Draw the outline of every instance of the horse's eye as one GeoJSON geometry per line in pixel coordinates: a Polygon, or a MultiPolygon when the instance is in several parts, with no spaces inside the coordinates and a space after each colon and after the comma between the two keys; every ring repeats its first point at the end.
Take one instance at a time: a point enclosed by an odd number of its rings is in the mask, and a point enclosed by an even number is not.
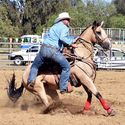
{"type": "Polygon", "coordinates": [[[101,35],[101,32],[99,31],[95,32],[99,35],[101,35]]]}

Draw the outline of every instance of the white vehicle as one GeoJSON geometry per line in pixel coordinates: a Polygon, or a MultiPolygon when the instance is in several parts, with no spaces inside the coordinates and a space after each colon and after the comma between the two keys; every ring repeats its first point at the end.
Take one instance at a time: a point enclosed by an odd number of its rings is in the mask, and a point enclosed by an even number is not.
{"type": "Polygon", "coordinates": [[[30,47],[26,49],[22,49],[19,51],[11,53],[8,57],[10,60],[14,60],[14,64],[20,66],[20,65],[24,65],[28,62],[33,62],[40,49],[40,44],[36,45],[33,45],[30,47]]]}
{"type": "Polygon", "coordinates": [[[42,36],[36,35],[23,35],[22,37],[21,35],[22,43],[22,44],[33,43],[38,43],[42,42],[42,36]]]}
{"type": "Polygon", "coordinates": [[[20,48],[22,49],[26,49],[30,47],[34,44],[35,45],[36,44],[40,44],[44,41],[43,40],[42,36],[36,35],[25,35],[21,36],[21,38],[22,40],[20,48]]]}
{"type": "Polygon", "coordinates": [[[105,52],[103,50],[97,49],[96,48],[95,53],[94,60],[96,64],[98,69],[125,69],[125,52],[123,50],[115,48],[113,48],[109,51],[105,52]]]}

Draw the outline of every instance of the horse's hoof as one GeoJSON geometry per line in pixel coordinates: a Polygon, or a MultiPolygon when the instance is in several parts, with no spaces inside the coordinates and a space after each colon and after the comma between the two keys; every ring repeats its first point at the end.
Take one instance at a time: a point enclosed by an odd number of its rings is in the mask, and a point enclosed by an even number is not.
{"type": "Polygon", "coordinates": [[[86,114],[89,110],[84,109],[82,113],[82,114],[86,114]]]}
{"type": "Polygon", "coordinates": [[[111,108],[107,111],[110,116],[113,116],[117,113],[112,109],[111,108]]]}
{"type": "Polygon", "coordinates": [[[110,116],[114,116],[116,113],[113,109],[110,114],[110,116]]]}

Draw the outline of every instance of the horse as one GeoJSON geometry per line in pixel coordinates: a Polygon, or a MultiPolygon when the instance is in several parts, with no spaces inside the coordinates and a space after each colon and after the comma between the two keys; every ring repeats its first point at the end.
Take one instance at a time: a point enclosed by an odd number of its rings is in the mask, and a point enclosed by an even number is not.
{"type": "MultiPolygon", "coordinates": [[[[92,96],[93,95],[99,100],[102,106],[107,112],[107,114],[111,116],[115,115],[115,111],[109,106],[103,98],[99,91],[98,92],[94,84],[94,83],[96,76],[96,70],[95,65],[93,60],[94,52],[94,44],[96,44],[100,45],[103,49],[107,50],[111,49],[111,42],[102,26],[103,24],[103,22],[99,23],[95,21],[94,21],[92,25],[88,26],[80,35],[77,41],[76,40],[77,48],[73,48],[74,55],[70,55],[66,53],[64,53],[64,55],[71,56],[73,59],[73,64],[71,67],[71,72],[78,83],[78,88],[81,84],[85,90],[87,94],[87,100],[85,104],[84,108],[82,112],[84,114],[89,111],[91,106],[92,96]]],[[[53,100],[54,98],[58,99],[59,97],[57,91],[57,89],[59,89],[58,85],[56,82],[55,74],[54,73],[53,69],[52,71],[48,69],[48,67],[43,71],[39,70],[39,72],[36,79],[34,88],[32,89],[28,87],[27,82],[31,66],[31,63],[26,69],[23,74],[21,86],[18,88],[16,88],[15,83],[15,74],[13,74],[12,78],[9,83],[8,94],[9,98],[13,101],[16,102],[21,96],[23,92],[24,87],[29,91],[34,94],[38,96],[43,103],[47,110],[49,108],[51,104],[48,99],[47,94],[51,96],[53,100]],[[47,91],[48,89],[49,91],[49,92],[47,91]]]]}

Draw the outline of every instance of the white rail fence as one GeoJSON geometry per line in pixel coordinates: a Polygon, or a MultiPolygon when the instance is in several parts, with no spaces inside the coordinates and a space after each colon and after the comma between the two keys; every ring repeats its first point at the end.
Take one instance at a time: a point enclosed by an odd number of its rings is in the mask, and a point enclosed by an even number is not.
{"type": "MultiPolygon", "coordinates": [[[[20,51],[22,49],[20,47],[21,43],[16,43],[4,42],[0,42],[0,69],[9,69],[7,68],[12,69],[18,69],[22,68],[23,70],[30,62],[31,64],[30,59],[26,65],[17,66],[14,64],[14,60],[10,60],[9,57],[10,54],[17,51],[20,51]]],[[[29,58],[31,55],[32,54],[29,54],[29,58]]]]}
{"type": "MultiPolygon", "coordinates": [[[[121,41],[125,42],[125,29],[121,28],[104,28],[109,38],[113,38],[111,39],[115,42],[116,41],[121,42],[121,41]]],[[[68,35],[75,36],[79,36],[85,28],[81,28],[77,27],[79,28],[70,28],[70,34],[68,35]]],[[[43,32],[46,36],[48,33],[49,28],[44,28],[43,31],[43,32]]]]}

